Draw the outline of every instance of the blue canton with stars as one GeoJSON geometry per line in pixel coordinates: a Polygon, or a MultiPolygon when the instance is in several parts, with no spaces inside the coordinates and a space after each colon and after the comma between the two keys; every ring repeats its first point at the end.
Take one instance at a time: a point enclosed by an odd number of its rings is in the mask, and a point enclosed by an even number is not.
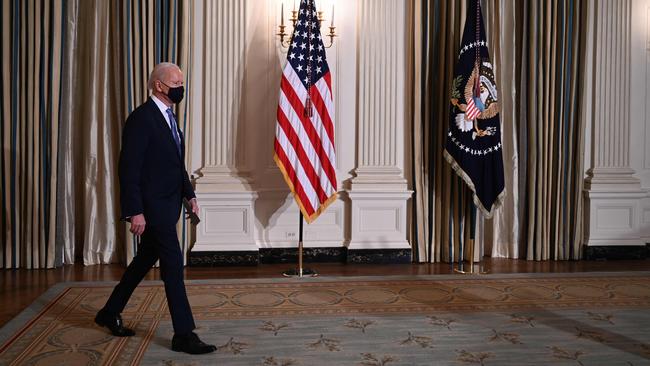
{"type": "Polygon", "coordinates": [[[302,0],[300,6],[297,20],[288,54],[288,60],[296,72],[307,89],[329,71],[326,60],[325,49],[320,32],[320,23],[318,19],[314,0],[302,0]]]}

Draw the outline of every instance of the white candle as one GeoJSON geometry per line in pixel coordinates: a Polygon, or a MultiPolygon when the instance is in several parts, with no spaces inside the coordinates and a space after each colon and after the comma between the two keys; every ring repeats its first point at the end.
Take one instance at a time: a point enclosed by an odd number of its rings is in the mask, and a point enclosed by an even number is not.
{"type": "Polygon", "coordinates": [[[280,25],[283,26],[284,26],[284,4],[282,1],[281,6],[281,21],[280,25]]]}
{"type": "Polygon", "coordinates": [[[334,5],[333,3],[332,8],[331,24],[331,27],[334,27],[334,5]]]}

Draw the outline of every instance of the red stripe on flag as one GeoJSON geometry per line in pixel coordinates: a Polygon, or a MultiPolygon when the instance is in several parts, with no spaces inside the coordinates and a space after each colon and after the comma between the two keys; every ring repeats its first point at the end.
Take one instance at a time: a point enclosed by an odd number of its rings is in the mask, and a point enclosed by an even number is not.
{"type": "Polygon", "coordinates": [[[322,78],[325,80],[328,87],[331,93],[332,88],[331,87],[331,73],[328,71],[322,78]]]}
{"type": "Polygon", "coordinates": [[[335,190],[337,189],[336,178],[336,174],[327,154],[322,145],[322,143],[310,120],[302,113],[304,106],[300,99],[291,85],[287,78],[283,75],[281,85],[281,89],[285,94],[296,114],[299,118],[303,127],[309,138],[315,151],[319,158],[322,167],[325,172],[330,183],[335,190]]]}
{"type": "Polygon", "coordinates": [[[334,130],[332,120],[331,120],[329,111],[326,106],[322,96],[318,90],[316,86],[312,86],[312,101],[316,109],[321,117],[321,120],[329,138],[331,144],[334,146],[334,130]]]}
{"type": "Polygon", "coordinates": [[[315,211],[306,195],[302,186],[282,147],[276,138],[275,143],[275,152],[279,162],[282,166],[282,168],[287,177],[292,183],[292,190],[293,190],[297,200],[299,200],[301,205],[307,212],[308,216],[313,215],[315,211]]]}
{"type": "Polygon", "coordinates": [[[288,119],[280,108],[278,108],[277,116],[278,124],[281,127],[294,149],[302,167],[317,195],[319,200],[321,203],[327,200],[327,195],[324,191],[320,183],[318,176],[302,145],[298,136],[293,129],[288,119]]]}
{"type": "Polygon", "coordinates": [[[480,110],[476,107],[474,100],[470,97],[465,113],[469,120],[474,120],[480,114],[480,110]]]}
{"type": "MultiPolygon", "coordinates": [[[[334,147],[334,127],[330,113],[333,113],[333,111],[327,110],[328,114],[328,124],[325,125],[332,144],[334,147]]],[[[331,77],[331,73],[328,71],[322,78],[325,82],[329,91],[330,101],[333,106],[332,94],[331,77]]],[[[326,110],[327,108],[323,101],[326,110]]],[[[321,100],[323,97],[321,94],[321,100]]]]}

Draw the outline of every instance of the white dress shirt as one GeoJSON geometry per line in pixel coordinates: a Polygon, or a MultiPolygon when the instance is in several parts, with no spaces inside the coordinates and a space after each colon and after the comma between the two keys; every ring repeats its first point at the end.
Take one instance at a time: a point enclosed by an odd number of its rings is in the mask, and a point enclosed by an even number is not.
{"type": "Polygon", "coordinates": [[[154,95],[151,95],[151,99],[153,100],[160,110],[166,121],[168,126],[171,131],[171,124],[169,119],[169,115],[167,113],[167,109],[171,108],[164,104],[159,98],[154,95]]]}

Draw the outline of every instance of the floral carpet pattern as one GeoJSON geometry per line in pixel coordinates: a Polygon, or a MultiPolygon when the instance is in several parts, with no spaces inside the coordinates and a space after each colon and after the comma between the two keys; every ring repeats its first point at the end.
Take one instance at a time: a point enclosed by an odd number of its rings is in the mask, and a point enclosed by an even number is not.
{"type": "Polygon", "coordinates": [[[288,366],[293,365],[359,365],[368,366],[437,365],[650,365],[650,272],[621,272],[617,273],[528,274],[471,276],[440,275],[430,276],[186,281],[188,293],[198,326],[196,331],[204,341],[217,345],[218,349],[214,354],[193,356],[170,351],[172,331],[162,282],[144,282],[136,291],[123,315],[125,323],[136,330],[136,337],[116,338],[93,324],[93,317],[109,295],[115,283],[61,283],[52,288],[21,314],[0,330],[0,365],[159,365],[163,366],[230,365],[288,366]]]}

